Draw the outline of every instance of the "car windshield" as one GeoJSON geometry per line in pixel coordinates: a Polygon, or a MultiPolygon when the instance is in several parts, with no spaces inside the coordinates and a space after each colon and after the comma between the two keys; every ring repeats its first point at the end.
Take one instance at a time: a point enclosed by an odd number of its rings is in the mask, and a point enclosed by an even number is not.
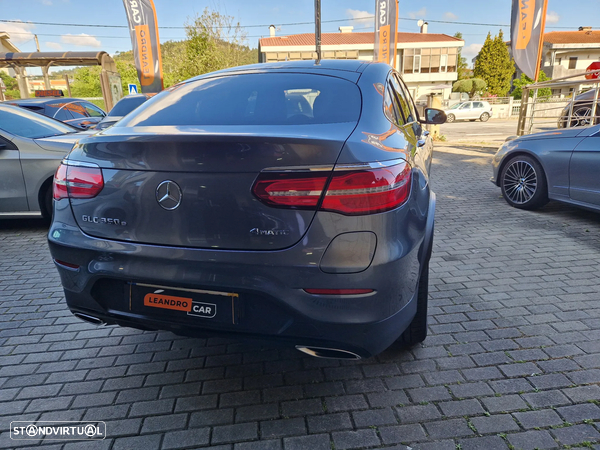
{"type": "Polygon", "coordinates": [[[148,99],[145,95],[140,96],[130,97],[125,97],[119,101],[107,115],[109,117],[115,116],[119,117],[124,116],[128,114],[142,104],[148,99]]]}
{"type": "Polygon", "coordinates": [[[465,103],[458,103],[454,105],[450,108],[448,109],[457,109],[463,105],[465,103]]]}
{"type": "Polygon", "coordinates": [[[266,73],[215,77],[187,82],[164,91],[145,103],[124,119],[118,122],[114,127],[155,126],[234,125],[291,125],[357,122],[361,109],[361,99],[360,92],[355,84],[339,78],[318,75],[298,74],[270,74],[266,73]]]}
{"type": "Polygon", "coordinates": [[[34,139],[38,138],[62,135],[77,132],[75,128],[55,120],[19,107],[0,106],[0,129],[17,136],[34,139]]]}

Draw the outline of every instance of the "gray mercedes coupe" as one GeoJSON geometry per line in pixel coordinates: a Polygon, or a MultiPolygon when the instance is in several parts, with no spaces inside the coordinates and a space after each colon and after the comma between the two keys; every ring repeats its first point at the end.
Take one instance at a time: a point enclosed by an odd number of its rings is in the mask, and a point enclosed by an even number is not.
{"type": "Polygon", "coordinates": [[[346,60],[324,60],[251,65],[203,75],[181,83],[156,95],[115,125],[78,143],[56,172],[54,184],[54,218],[48,236],[52,256],[60,274],[68,306],[77,317],[96,324],[115,324],[143,329],[161,329],[192,336],[230,335],[279,339],[312,356],[354,359],[375,355],[395,343],[404,346],[424,341],[427,333],[428,265],[432,248],[435,200],[429,181],[433,145],[423,123],[444,123],[445,113],[432,109],[425,110],[426,119],[420,119],[401,76],[386,64],[346,60]]]}
{"type": "Polygon", "coordinates": [[[513,207],[532,210],[543,206],[550,200],[556,200],[592,210],[600,211],[600,125],[590,127],[561,129],[523,136],[503,144],[493,158],[493,173],[492,182],[501,188],[502,194],[507,203],[513,207]]]}

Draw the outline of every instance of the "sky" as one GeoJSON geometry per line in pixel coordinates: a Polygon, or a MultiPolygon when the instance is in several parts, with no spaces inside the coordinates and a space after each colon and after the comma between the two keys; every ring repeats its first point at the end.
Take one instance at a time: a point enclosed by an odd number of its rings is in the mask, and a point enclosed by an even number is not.
{"type": "MultiPolygon", "coordinates": [[[[131,42],[128,34],[126,14],[121,0],[0,0],[0,20],[8,20],[12,22],[0,22],[0,30],[11,34],[11,40],[22,52],[36,51],[34,34],[38,35],[41,51],[106,51],[111,54],[131,50],[131,42]]],[[[231,16],[244,27],[248,37],[247,45],[256,49],[260,37],[269,35],[268,24],[277,25],[277,35],[304,33],[314,33],[314,0],[277,1],[273,0],[154,0],[161,42],[169,40],[182,40],[185,36],[184,24],[207,8],[231,16]]],[[[418,19],[429,21],[429,33],[442,33],[450,35],[460,31],[465,41],[463,53],[469,63],[479,50],[489,32],[495,35],[502,29],[507,41],[510,30],[511,0],[506,0],[399,0],[399,31],[419,32],[418,19]]],[[[322,0],[322,32],[338,32],[338,26],[354,26],[354,31],[373,31],[375,0],[322,0]]],[[[590,26],[600,30],[600,0],[548,0],[546,31],[576,30],[580,26],[590,26]]]]}

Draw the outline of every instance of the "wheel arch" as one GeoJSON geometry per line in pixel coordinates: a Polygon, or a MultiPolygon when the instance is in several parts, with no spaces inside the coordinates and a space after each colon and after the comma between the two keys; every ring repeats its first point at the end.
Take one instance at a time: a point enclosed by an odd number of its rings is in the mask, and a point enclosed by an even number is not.
{"type": "Polygon", "coordinates": [[[496,184],[499,188],[501,184],[501,175],[503,170],[506,165],[513,157],[518,156],[528,156],[534,159],[539,163],[542,168],[544,177],[548,183],[548,179],[547,170],[544,164],[539,157],[535,153],[525,149],[519,149],[519,150],[512,152],[508,154],[503,158],[501,163],[498,168],[496,184]]]}
{"type": "Polygon", "coordinates": [[[46,217],[47,213],[51,215],[51,211],[46,211],[45,198],[46,193],[48,189],[52,189],[53,180],[53,176],[49,177],[43,181],[39,189],[37,194],[38,202],[42,216],[46,217]]]}

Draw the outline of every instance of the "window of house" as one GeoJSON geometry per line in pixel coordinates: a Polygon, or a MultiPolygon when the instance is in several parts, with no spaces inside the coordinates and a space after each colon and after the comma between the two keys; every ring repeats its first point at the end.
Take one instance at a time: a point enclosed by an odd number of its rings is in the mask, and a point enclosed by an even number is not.
{"type": "Polygon", "coordinates": [[[421,55],[415,55],[414,58],[413,73],[421,73],[421,55]]]}
{"type": "Polygon", "coordinates": [[[448,60],[448,56],[447,54],[443,54],[441,55],[440,64],[440,72],[447,72],[448,60]]]}
{"type": "Polygon", "coordinates": [[[569,69],[576,69],[577,61],[578,58],[576,57],[570,57],[569,60],[569,69]]]}
{"type": "Polygon", "coordinates": [[[456,72],[457,68],[457,64],[458,52],[457,48],[451,48],[445,47],[443,48],[405,49],[403,53],[403,73],[407,74],[416,73],[437,73],[456,72]]]}

